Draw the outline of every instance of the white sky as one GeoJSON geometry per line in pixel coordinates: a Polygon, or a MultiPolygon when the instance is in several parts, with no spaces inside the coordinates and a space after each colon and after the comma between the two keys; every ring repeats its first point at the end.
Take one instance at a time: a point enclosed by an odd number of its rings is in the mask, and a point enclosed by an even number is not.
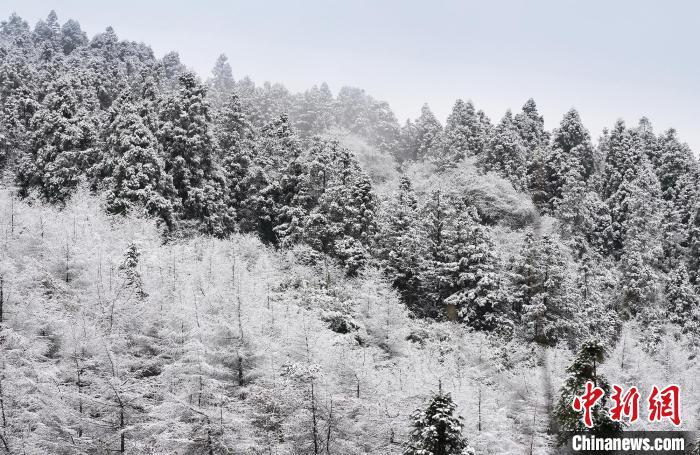
{"type": "Polygon", "coordinates": [[[529,96],[535,98],[549,128],[555,127],[565,111],[576,106],[595,139],[619,117],[632,124],[645,114],[659,131],[674,126],[696,152],[700,151],[700,1],[594,0],[429,1],[403,0],[224,1],[202,0],[191,2],[172,0],[103,2],[79,0],[46,1],[30,0],[3,0],[0,15],[7,17],[13,10],[32,24],[55,8],[61,21],[76,18],[91,36],[112,24],[120,38],[146,42],[160,56],[173,49],[179,52],[183,62],[206,77],[219,53],[228,54],[236,80],[249,74],[258,84],[266,80],[283,83],[293,92],[326,81],[335,93],[343,85],[359,86],[376,98],[388,100],[400,121],[418,116],[421,105],[426,101],[443,122],[456,98],[471,99],[496,122],[509,107],[517,111],[529,96]]]}

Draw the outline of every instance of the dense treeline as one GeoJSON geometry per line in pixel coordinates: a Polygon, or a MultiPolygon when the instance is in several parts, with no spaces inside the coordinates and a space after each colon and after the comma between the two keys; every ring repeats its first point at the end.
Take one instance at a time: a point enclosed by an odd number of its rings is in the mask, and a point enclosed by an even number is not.
{"type": "MultiPolygon", "coordinates": [[[[595,144],[573,108],[552,133],[546,131],[534,101],[529,100],[518,114],[507,113],[496,126],[470,102],[457,100],[444,128],[425,104],[418,119],[400,128],[388,106],[353,88],[343,88],[335,98],[325,83],[301,94],[290,94],[281,84],[257,86],[247,78],[235,82],[226,56],[221,56],[205,84],[185,68],[173,52],[158,60],[146,45],[119,40],[111,28],[89,40],[74,20],[60,25],[54,12],[32,29],[15,14],[2,24],[3,160],[16,179],[21,194],[60,204],[67,201],[83,179],[106,196],[106,210],[117,215],[143,210],[160,220],[168,237],[196,230],[222,237],[235,232],[255,232],[268,244],[286,246],[303,243],[338,260],[351,276],[371,261],[381,265],[414,313],[423,316],[460,318],[476,329],[509,331],[513,321],[530,328],[529,338],[550,344],[575,329],[558,326],[584,308],[623,317],[635,315],[679,292],[686,303],[666,302],[668,312],[679,305],[697,308],[697,295],[689,290],[699,281],[700,222],[698,196],[699,162],[672,129],[658,136],[645,118],[633,129],[620,121],[595,144]],[[380,204],[369,177],[351,152],[327,136],[335,128],[361,136],[381,153],[392,155],[408,174],[416,162],[430,167],[433,174],[450,175],[466,161],[511,183],[514,189],[529,193],[539,213],[557,217],[559,226],[543,237],[536,222],[512,265],[500,263],[489,229],[490,220],[482,205],[461,194],[462,188],[428,189],[417,196],[408,177],[401,178],[394,196],[380,204]],[[619,293],[614,305],[592,304],[589,274],[608,260],[620,271],[619,293]],[[572,258],[579,270],[572,272],[566,260],[572,258]],[[667,291],[657,289],[667,280],[667,291]]],[[[693,312],[683,312],[686,326],[697,322],[693,312]]]]}
{"type": "MultiPolygon", "coordinates": [[[[484,332],[500,343],[524,340],[537,345],[579,347],[586,338],[615,345],[627,320],[648,328],[643,335],[649,354],[658,351],[669,333],[695,347],[700,329],[700,162],[672,130],[656,134],[647,118],[630,127],[619,121],[594,142],[576,110],[567,111],[556,130],[548,132],[533,100],[528,100],[518,113],[508,112],[495,124],[469,101],[457,100],[444,127],[425,104],[418,118],[400,126],[388,105],[348,86],[334,95],[326,84],[293,95],[280,84],[255,85],[248,77],[236,81],[225,55],[218,58],[210,78],[203,82],[171,53],[157,59],[147,45],[120,40],[111,28],[89,40],[76,21],[59,22],[55,12],[32,28],[15,14],[0,25],[0,160],[22,199],[65,207],[84,186],[103,200],[103,209],[115,219],[146,215],[157,221],[164,244],[207,235],[223,239],[243,233],[255,234],[265,245],[293,254],[297,262],[326,271],[337,265],[350,280],[379,270],[414,317],[462,322],[465,329],[484,332]],[[378,164],[361,160],[342,138],[354,137],[386,160],[378,164]]],[[[140,252],[133,246],[118,269],[137,301],[149,298],[136,271],[140,252]]],[[[228,366],[225,353],[211,353],[212,396],[226,396],[228,366]]],[[[324,320],[333,332],[351,333],[359,330],[349,311],[325,313],[324,320]]],[[[313,368],[307,364],[304,371],[290,370],[288,379],[301,388],[315,383],[313,368]]],[[[173,346],[148,348],[185,362],[193,359],[172,353],[173,346]]],[[[133,330],[165,342],[155,331],[166,328],[140,326],[133,330]]],[[[198,412],[211,418],[199,402],[182,421],[190,421],[198,412]]],[[[241,354],[249,345],[239,345],[233,367],[241,369],[241,354]]],[[[212,451],[212,423],[204,420],[207,442],[212,451]]],[[[442,392],[434,396],[433,404],[449,400],[442,392]]],[[[413,332],[406,338],[422,344],[422,337],[413,332]]],[[[457,447],[467,444],[455,436],[457,447]]]]}

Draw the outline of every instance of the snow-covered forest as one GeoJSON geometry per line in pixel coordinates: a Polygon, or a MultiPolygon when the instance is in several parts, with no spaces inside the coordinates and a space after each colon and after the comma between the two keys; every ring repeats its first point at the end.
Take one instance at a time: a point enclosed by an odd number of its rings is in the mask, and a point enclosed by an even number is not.
{"type": "MultiPolygon", "coordinates": [[[[75,19],[62,22],[54,11],[33,27],[14,13],[0,24],[0,454],[407,454],[557,454],[567,432],[582,428],[569,406],[588,379],[609,391],[612,384],[638,387],[646,394],[652,386],[680,385],[683,430],[700,430],[700,161],[674,130],[656,131],[645,117],[632,126],[619,121],[602,132],[590,132],[574,108],[549,132],[533,99],[493,121],[469,101],[458,99],[444,126],[425,104],[416,119],[400,124],[388,104],[350,86],[334,92],[325,83],[294,94],[278,83],[256,83],[222,54],[209,75],[196,75],[174,51],[158,58],[147,44],[121,40],[112,28],[89,38],[75,19]],[[432,446],[430,432],[442,434],[442,446],[432,446]]],[[[649,423],[646,418],[617,427],[633,430],[676,429],[670,422],[649,423]]],[[[595,413],[595,424],[607,425],[605,413],[595,413]]]]}

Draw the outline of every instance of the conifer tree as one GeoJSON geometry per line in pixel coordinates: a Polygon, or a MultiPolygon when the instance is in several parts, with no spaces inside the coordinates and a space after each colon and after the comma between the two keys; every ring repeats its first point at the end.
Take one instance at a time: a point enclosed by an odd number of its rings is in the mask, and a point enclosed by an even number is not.
{"type": "Polygon", "coordinates": [[[531,97],[523,106],[521,112],[514,116],[514,122],[526,147],[527,152],[526,157],[528,161],[531,160],[532,156],[537,149],[546,148],[548,145],[550,137],[549,133],[544,128],[544,119],[539,113],[535,102],[531,97]]]}
{"type": "Polygon", "coordinates": [[[281,240],[280,236],[287,237],[292,234],[303,220],[303,213],[307,207],[307,189],[301,157],[301,148],[299,140],[289,123],[289,118],[285,115],[266,125],[263,129],[255,145],[252,158],[256,165],[249,169],[249,175],[245,182],[246,197],[242,208],[243,212],[240,217],[243,229],[257,231],[263,240],[276,245],[281,240]],[[295,227],[294,231],[290,229],[292,221],[295,227]]]}
{"type": "Polygon", "coordinates": [[[221,54],[218,58],[212,71],[212,77],[207,81],[209,87],[208,96],[211,101],[211,105],[214,112],[218,112],[230,98],[235,88],[235,82],[232,73],[231,67],[225,54],[221,54]]]}
{"type": "Polygon", "coordinates": [[[550,210],[562,196],[561,192],[567,175],[571,169],[577,169],[585,182],[594,170],[593,148],[588,130],[583,125],[576,109],[572,109],[564,115],[559,127],[554,132],[552,140],[552,147],[546,158],[545,166],[546,180],[547,205],[550,210]]]}
{"type": "Polygon", "coordinates": [[[612,197],[624,181],[631,181],[635,179],[638,171],[643,162],[644,155],[637,150],[634,146],[634,141],[631,133],[625,126],[624,122],[619,120],[611,131],[607,140],[605,161],[603,167],[601,181],[602,181],[601,196],[603,200],[607,200],[612,197]]]}
{"type": "Polygon", "coordinates": [[[689,225],[688,238],[689,261],[688,262],[689,274],[691,282],[700,288],[700,200],[691,212],[692,213],[689,225]]]}
{"type": "Polygon", "coordinates": [[[526,151],[511,112],[507,111],[500,123],[496,126],[490,139],[484,151],[479,158],[480,165],[487,171],[493,171],[511,182],[516,189],[522,190],[527,188],[526,163],[526,151]]]}
{"type": "Polygon", "coordinates": [[[432,112],[426,103],[421,109],[421,114],[415,122],[415,150],[411,152],[410,158],[416,160],[421,160],[429,156],[434,147],[437,146],[442,132],[442,126],[432,112]]]}
{"type": "Polygon", "coordinates": [[[666,305],[668,318],[671,322],[675,323],[682,327],[684,332],[690,331],[695,333],[700,327],[700,298],[691,286],[689,277],[685,266],[682,264],[670,273],[665,289],[666,305]]]}
{"type": "Polygon", "coordinates": [[[215,133],[219,152],[221,156],[222,169],[226,182],[226,201],[228,207],[236,211],[238,219],[242,215],[241,211],[248,188],[251,163],[252,143],[253,132],[250,124],[243,110],[237,94],[233,92],[216,118],[215,133]]]}
{"type": "Polygon", "coordinates": [[[119,265],[119,269],[124,276],[125,282],[127,287],[133,289],[139,299],[143,299],[149,295],[144,290],[141,275],[138,269],[139,259],[141,254],[136,244],[132,242],[128,247],[124,255],[123,262],[119,265]]]}
{"type": "Polygon", "coordinates": [[[125,99],[114,112],[112,120],[108,126],[108,133],[105,143],[105,151],[101,171],[105,176],[103,182],[107,195],[107,211],[118,214],[125,214],[131,211],[137,203],[143,205],[149,214],[160,217],[169,227],[172,227],[173,215],[173,206],[171,201],[174,195],[174,189],[171,177],[165,173],[165,164],[162,158],[158,141],[146,125],[132,102],[125,99]]]}
{"type": "Polygon", "coordinates": [[[560,398],[555,410],[555,415],[559,428],[558,443],[563,445],[569,442],[572,433],[593,431],[596,436],[613,437],[619,434],[623,428],[622,423],[612,421],[606,408],[607,399],[610,393],[611,388],[607,380],[599,371],[600,364],[605,360],[606,352],[601,343],[596,340],[589,340],[582,344],[573,362],[566,370],[569,375],[560,392],[560,398]],[[581,413],[574,410],[572,405],[575,397],[583,395],[585,389],[585,385],[589,380],[594,386],[602,389],[606,393],[591,410],[593,427],[589,429],[584,425],[581,413]]]}
{"type": "Polygon", "coordinates": [[[420,289],[419,275],[420,260],[419,256],[421,247],[418,235],[418,204],[410,180],[405,176],[400,179],[399,187],[393,198],[385,204],[381,213],[379,222],[380,230],[379,239],[377,243],[378,253],[383,268],[395,288],[399,290],[403,300],[409,308],[414,308],[418,301],[420,289]]]}
{"type": "Polygon", "coordinates": [[[532,235],[527,235],[521,251],[520,258],[513,271],[512,279],[516,292],[513,298],[513,308],[515,315],[523,321],[525,330],[524,337],[542,344],[552,344],[564,338],[571,330],[572,305],[570,301],[567,264],[565,254],[557,241],[548,235],[536,240],[532,235]]]}
{"type": "Polygon", "coordinates": [[[479,225],[477,221],[478,217],[473,211],[460,206],[452,230],[452,255],[456,262],[456,276],[455,283],[459,290],[446,299],[444,303],[456,305],[460,319],[474,329],[491,331],[503,325],[501,303],[502,297],[499,293],[496,269],[496,257],[494,253],[494,245],[483,227],[479,225]]]}
{"type": "Polygon", "coordinates": [[[178,203],[182,211],[180,216],[183,221],[197,221],[200,229],[216,235],[226,235],[233,227],[235,213],[225,205],[225,181],[214,160],[215,152],[215,142],[209,127],[210,117],[205,88],[198,82],[192,73],[185,73],[179,79],[180,89],[165,101],[160,116],[160,126],[157,136],[163,147],[165,158],[165,170],[172,178],[178,203]]]}
{"type": "Polygon", "coordinates": [[[31,188],[37,188],[42,198],[53,203],[62,203],[66,201],[78,184],[85,172],[96,160],[97,125],[89,110],[95,103],[76,77],[62,76],[52,84],[50,92],[32,118],[31,127],[33,131],[28,152],[22,157],[17,177],[21,193],[26,195],[31,188]]]}
{"type": "Polygon", "coordinates": [[[77,21],[70,19],[65,22],[61,28],[61,38],[60,38],[62,50],[66,56],[78,48],[84,46],[89,42],[86,33],[81,28],[80,24],[77,21]]]}
{"type": "Polygon", "coordinates": [[[484,150],[488,139],[486,130],[472,102],[459,99],[455,102],[451,113],[448,117],[440,143],[434,151],[436,163],[439,169],[444,169],[452,167],[458,162],[469,156],[479,156],[484,150]]]}
{"type": "Polygon", "coordinates": [[[450,224],[455,215],[455,204],[453,204],[450,196],[444,194],[439,190],[434,190],[421,208],[422,230],[422,235],[424,247],[420,278],[423,296],[421,313],[426,316],[436,318],[444,314],[445,306],[445,299],[457,291],[454,274],[452,273],[456,268],[455,259],[452,254],[449,236],[450,224]]]}
{"type": "Polygon", "coordinates": [[[462,417],[456,414],[456,407],[449,394],[440,391],[431,397],[426,409],[418,409],[411,416],[413,430],[404,450],[403,455],[462,455],[473,454],[473,450],[468,447],[467,442],[462,434],[463,428],[462,417]]]}

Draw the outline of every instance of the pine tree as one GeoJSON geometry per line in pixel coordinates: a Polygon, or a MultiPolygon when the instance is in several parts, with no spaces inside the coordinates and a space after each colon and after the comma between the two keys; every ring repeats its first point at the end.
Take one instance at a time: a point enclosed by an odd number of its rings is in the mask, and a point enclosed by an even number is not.
{"type": "Polygon", "coordinates": [[[215,152],[215,142],[209,127],[210,117],[205,88],[198,82],[192,73],[185,73],[179,79],[180,89],[165,101],[160,116],[160,126],[157,136],[163,147],[165,158],[165,170],[172,178],[178,202],[182,209],[180,217],[183,221],[197,221],[200,229],[216,235],[224,235],[232,230],[235,214],[231,209],[225,206],[225,181],[214,160],[215,152]]]}
{"type": "Polygon", "coordinates": [[[139,299],[145,299],[148,295],[144,290],[141,275],[138,269],[139,259],[141,254],[136,244],[132,242],[128,247],[124,255],[123,262],[119,265],[119,269],[122,273],[124,277],[126,286],[134,290],[139,299]]]}
{"type": "Polygon", "coordinates": [[[101,185],[107,192],[107,211],[117,214],[128,214],[138,205],[143,206],[149,214],[159,217],[169,228],[173,227],[173,206],[172,201],[175,193],[171,177],[165,171],[165,166],[160,146],[154,134],[147,125],[148,117],[144,119],[138,105],[126,95],[113,106],[104,144],[105,148],[102,160],[98,165],[97,176],[103,179],[101,185]]]}
{"type": "Polygon", "coordinates": [[[77,21],[70,19],[65,22],[61,28],[61,38],[60,38],[62,50],[66,56],[78,48],[84,46],[89,42],[86,33],[81,28],[80,24],[77,21]]]}
{"type": "Polygon", "coordinates": [[[94,102],[79,81],[71,77],[65,76],[60,78],[51,85],[51,90],[31,120],[32,135],[29,150],[21,159],[17,176],[21,194],[25,195],[33,188],[37,188],[42,198],[47,201],[55,203],[63,203],[69,198],[85,172],[96,160],[97,125],[89,110],[94,102]]]}
{"type": "Polygon", "coordinates": [[[550,137],[549,133],[544,128],[544,119],[539,113],[535,102],[531,97],[523,106],[521,112],[514,116],[514,122],[518,130],[527,150],[526,157],[529,162],[537,149],[546,148],[548,145],[550,137]]]}
{"type": "Polygon", "coordinates": [[[446,123],[444,133],[439,145],[434,150],[437,169],[446,169],[454,166],[458,162],[469,156],[480,156],[485,149],[488,139],[486,130],[471,101],[465,102],[459,98],[455,103],[446,123]]]}
{"type": "Polygon", "coordinates": [[[439,190],[434,190],[421,208],[420,215],[422,222],[422,241],[425,249],[422,255],[420,278],[423,296],[421,314],[425,316],[436,318],[441,317],[445,311],[445,299],[455,293],[458,289],[455,282],[456,259],[452,256],[449,234],[450,224],[455,215],[455,205],[449,195],[445,195],[439,190]]]}
{"type": "Polygon", "coordinates": [[[594,432],[596,436],[613,437],[619,434],[623,428],[621,423],[612,421],[606,408],[607,399],[611,389],[607,380],[598,370],[600,365],[605,359],[606,353],[604,348],[597,340],[589,340],[582,344],[573,362],[566,370],[569,375],[560,392],[560,398],[555,410],[555,416],[559,427],[558,443],[562,445],[568,443],[573,432],[594,432]],[[583,395],[585,389],[585,385],[589,381],[600,388],[606,393],[591,410],[592,416],[593,428],[589,429],[583,423],[581,414],[573,409],[572,405],[575,397],[583,395]]]}
{"type": "Polygon", "coordinates": [[[500,123],[496,126],[490,139],[484,151],[479,158],[479,162],[485,171],[493,171],[511,182],[516,189],[522,190],[527,188],[526,163],[526,150],[522,141],[517,127],[515,123],[511,112],[507,111],[500,123]]]}
{"type": "Polygon", "coordinates": [[[524,323],[525,330],[524,337],[542,344],[553,344],[565,337],[571,330],[572,305],[570,301],[567,264],[565,254],[558,242],[548,235],[536,240],[531,235],[527,235],[520,254],[521,258],[514,267],[512,279],[516,292],[513,298],[513,311],[524,323]]]}
{"type": "Polygon", "coordinates": [[[692,214],[688,229],[689,260],[688,265],[691,282],[697,286],[700,286],[700,200],[691,212],[692,214]]]}
{"type": "Polygon", "coordinates": [[[413,429],[403,454],[408,455],[460,455],[473,454],[473,450],[468,447],[467,442],[462,434],[463,428],[462,417],[456,414],[456,407],[449,394],[440,391],[431,397],[426,409],[418,409],[411,416],[413,429]]]}
{"type": "Polygon", "coordinates": [[[255,166],[251,167],[245,185],[247,193],[240,218],[243,229],[257,231],[264,241],[276,245],[281,240],[280,236],[291,236],[290,223],[295,222],[295,227],[302,221],[299,210],[306,207],[307,193],[303,166],[301,162],[301,148],[299,140],[289,123],[288,117],[284,115],[266,125],[255,144],[252,157],[255,166]]]}
{"type": "Polygon", "coordinates": [[[445,303],[455,305],[459,314],[460,319],[474,329],[491,331],[503,325],[502,312],[500,305],[502,297],[499,293],[496,269],[496,257],[494,253],[495,247],[484,228],[477,223],[477,214],[465,207],[460,207],[458,211],[452,233],[452,255],[456,260],[456,284],[459,290],[446,299],[445,303]]]}
{"type": "Polygon", "coordinates": [[[333,97],[327,84],[323,83],[321,88],[315,86],[301,94],[297,96],[297,100],[293,117],[295,120],[294,125],[295,129],[303,138],[315,134],[320,134],[327,131],[334,124],[333,105],[333,97]]]}
{"type": "Polygon", "coordinates": [[[233,92],[216,119],[215,136],[218,144],[217,148],[221,156],[222,169],[226,182],[226,190],[227,206],[236,212],[239,218],[242,214],[241,210],[246,196],[251,163],[252,139],[253,134],[252,127],[243,111],[242,106],[237,95],[233,92]]]}
{"type": "Polygon", "coordinates": [[[209,88],[208,95],[213,111],[218,112],[230,98],[234,90],[235,84],[230,64],[226,55],[222,54],[218,57],[212,72],[212,77],[207,81],[209,88]]]}
{"type": "Polygon", "coordinates": [[[644,155],[634,147],[634,141],[631,132],[626,128],[624,122],[620,121],[616,122],[614,127],[610,132],[606,147],[606,155],[601,179],[602,183],[601,194],[602,200],[607,200],[612,197],[624,181],[631,181],[636,178],[638,171],[644,160],[644,155]]]}
{"type": "Polygon", "coordinates": [[[589,246],[602,255],[610,252],[611,245],[612,221],[608,207],[600,198],[597,192],[590,189],[588,184],[583,182],[579,170],[574,168],[570,170],[566,177],[562,190],[562,198],[555,203],[554,212],[561,222],[561,232],[563,240],[571,240],[576,247],[589,246]]]}
{"type": "Polygon", "coordinates": [[[392,284],[400,293],[404,302],[409,308],[414,309],[420,296],[420,283],[419,279],[421,243],[418,236],[418,204],[410,180],[405,176],[401,178],[398,190],[392,199],[383,205],[379,221],[380,231],[377,243],[378,255],[385,273],[390,279],[392,284]]]}
{"type": "Polygon", "coordinates": [[[421,160],[429,156],[434,147],[438,145],[439,138],[442,132],[442,127],[437,119],[432,112],[426,103],[421,109],[421,114],[415,122],[415,150],[411,152],[410,159],[421,160]]]}
{"type": "Polygon", "coordinates": [[[303,234],[305,241],[317,250],[338,258],[348,275],[355,275],[370,259],[369,249],[377,230],[376,222],[377,200],[368,177],[361,170],[348,149],[335,154],[335,173],[330,177],[325,191],[319,197],[318,204],[309,214],[304,223],[303,234]]]}
{"type": "Polygon", "coordinates": [[[655,171],[659,181],[661,197],[665,201],[663,223],[663,257],[662,266],[663,270],[669,270],[688,256],[690,227],[693,210],[700,198],[700,166],[687,145],[681,143],[676,137],[674,130],[669,130],[659,138],[655,171]]]}
{"type": "Polygon", "coordinates": [[[695,333],[700,327],[700,298],[691,286],[689,277],[685,266],[682,264],[670,273],[665,289],[666,305],[668,318],[671,322],[675,323],[682,327],[684,332],[690,331],[695,333]]]}
{"type": "Polygon", "coordinates": [[[548,153],[545,163],[547,208],[552,209],[561,196],[562,188],[571,169],[578,169],[584,182],[588,179],[594,170],[593,148],[588,130],[583,126],[579,114],[574,108],[566,113],[559,126],[554,132],[552,140],[552,150],[548,153]]]}
{"type": "Polygon", "coordinates": [[[46,20],[40,20],[36,25],[33,32],[33,38],[41,60],[46,61],[50,61],[61,53],[61,39],[60,26],[56,12],[51,10],[46,20]]]}

